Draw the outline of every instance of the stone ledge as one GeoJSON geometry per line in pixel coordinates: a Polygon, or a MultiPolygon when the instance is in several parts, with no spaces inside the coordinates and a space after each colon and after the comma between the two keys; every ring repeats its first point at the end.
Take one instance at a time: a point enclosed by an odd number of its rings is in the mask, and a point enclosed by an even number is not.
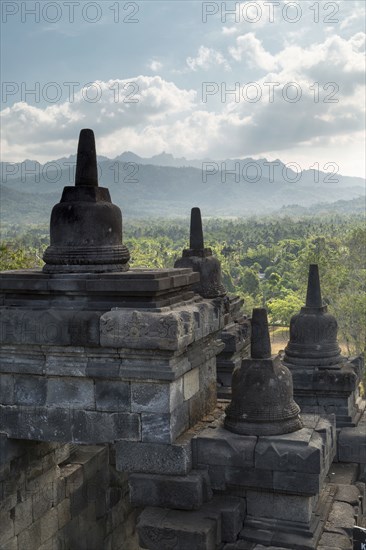
{"type": "Polygon", "coordinates": [[[95,411],[74,410],[66,408],[42,407],[0,406],[0,424],[4,433],[10,438],[40,441],[49,441],[81,443],[88,444],[109,443],[119,439],[140,440],[141,436],[140,418],[138,414],[124,413],[107,413],[95,411]]]}

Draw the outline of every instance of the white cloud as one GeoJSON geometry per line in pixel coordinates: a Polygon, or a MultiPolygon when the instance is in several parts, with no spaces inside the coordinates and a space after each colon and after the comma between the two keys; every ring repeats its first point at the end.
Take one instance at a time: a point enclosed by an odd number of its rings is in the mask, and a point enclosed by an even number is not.
{"type": "Polygon", "coordinates": [[[153,59],[148,65],[148,66],[153,72],[157,72],[162,69],[163,65],[160,61],[153,59]]]}
{"type": "MultiPolygon", "coordinates": [[[[165,150],[177,156],[222,158],[252,155],[273,156],[296,162],[296,155],[302,159],[301,166],[308,167],[317,162],[339,162],[342,171],[350,170],[351,158],[363,159],[363,109],[364,103],[363,78],[365,35],[357,32],[347,40],[334,34],[307,48],[288,44],[275,55],[269,54],[252,32],[245,40],[252,47],[251,62],[259,58],[265,75],[257,82],[263,93],[259,102],[251,102],[243,97],[241,89],[239,101],[235,102],[231,93],[223,104],[219,93],[204,104],[196,91],[178,86],[159,77],[140,76],[129,79],[96,83],[102,92],[101,100],[95,103],[87,102],[80,91],[72,104],[67,102],[42,108],[22,103],[18,103],[2,111],[3,125],[3,150],[4,160],[18,161],[28,157],[42,161],[74,153],[77,136],[81,127],[92,127],[96,133],[99,153],[112,157],[126,150],[132,150],[141,155],[149,156],[165,150]],[[284,87],[290,82],[295,82],[301,89],[302,98],[296,104],[286,100],[293,90],[284,95],[284,87]],[[328,82],[335,82],[339,87],[334,96],[339,102],[326,102],[333,88],[322,88],[328,82]],[[269,101],[269,90],[265,83],[276,83],[273,101],[269,101]],[[319,81],[319,100],[315,102],[314,89],[309,88],[319,81]],[[118,101],[114,101],[117,87],[119,91],[118,101]],[[128,99],[137,99],[136,103],[129,103],[128,99]]],[[[201,59],[202,66],[192,60],[193,67],[201,68],[215,58],[211,52],[207,57],[201,49],[196,59],[201,59]]],[[[248,52],[241,50],[240,59],[248,58],[248,52]]],[[[231,83],[226,78],[228,90],[237,79],[237,74],[231,83]]],[[[361,170],[361,163],[357,161],[354,169],[361,170]]],[[[236,47],[244,45],[240,40],[236,47]]],[[[222,66],[219,81],[222,82],[222,66]]]]}
{"type": "Polygon", "coordinates": [[[228,62],[222,54],[214,49],[206,47],[202,45],[199,48],[197,56],[193,58],[189,56],[186,60],[187,65],[192,71],[196,71],[200,69],[207,70],[213,67],[221,66],[226,71],[230,71],[230,66],[228,62]]]}
{"type": "Polygon", "coordinates": [[[256,37],[254,33],[248,33],[236,38],[236,47],[230,47],[229,52],[236,61],[240,61],[244,60],[247,61],[250,67],[254,68],[258,67],[267,71],[270,71],[276,69],[277,64],[275,56],[265,50],[260,40],[256,37]]]}

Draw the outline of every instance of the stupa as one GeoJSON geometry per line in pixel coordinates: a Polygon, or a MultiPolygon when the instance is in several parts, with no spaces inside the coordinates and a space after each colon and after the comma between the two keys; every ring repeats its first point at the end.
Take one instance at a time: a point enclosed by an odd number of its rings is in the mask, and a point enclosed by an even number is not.
{"type": "Polygon", "coordinates": [[[278,355],[272,357],[268,326],[267,313],[264,308],[257,308],[253,310],[252,320],[251,357],[242,360],[241,366],[234,369],[232,384],[232,400],[226,411],[225,428],[235,433],[246,435],[276,435],[294,432],[302,428],[302,423],[299,415],[300,409],[293,399],[292,377],[290,371],[282,364],[278,355]]]}
{"type": "Polygon", "coordinates": [[[128,270],[128,263],[130,256],[128,249],[122,242],[122,217],[121,210],[111,202],[110,192],[107,188],[98,186],[98,176],[94,132],[89,129],[84,129],[80,132],[77,156],[75,186],[65,186],[60,203],[56,204],[52,210],[50,226],[50,246],[45,250],[44,257],[45,265],[42,270],[47,273],[102,272],[124,271],[128,270]]]}
{"type": "Polygon", "coordinates": [[[200,281],[195,287],[195,291],[204,298],[214,298],[226,295],[226,290],[222,283],[221,266],[219,260],[213,256],[211,249],[204,246],[204,242],[202,226],[201,211],[196,207],[191,209],[190,234],[190,248],[183,250],[182,257],[175,262],[174,267],[179,268],[190,268],[195,272],[200,273],[200,281]]]}
{"type": "Polygon", "coordinates": [[[361,377],[362,366],[359,359],[350,360],[342,355],[337,339],[338,326],[335,317],[327,312],[327,306],[323,304],[322,300],[318,265],[311,263],[309,270],[306,303],[299,313],[293,316],[290,323],[290,339],[286,347],[283,362],[292,372],[294,388],[294,396],[301,408],[302,412],[324,414],[335,413],[337,421],[337,427],[357,425],[361,412],[361,400],[358,387],[361,377]]]}

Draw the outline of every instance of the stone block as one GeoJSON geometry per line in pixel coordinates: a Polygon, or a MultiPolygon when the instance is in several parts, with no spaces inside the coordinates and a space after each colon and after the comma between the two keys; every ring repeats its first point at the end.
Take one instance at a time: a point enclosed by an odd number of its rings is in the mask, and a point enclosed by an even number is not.
{"type": "Polygon", "coordinates": [[[45,515],[40,518],[40,524],[41,542],[43,543],[51,538],[58,530],[58,517],[56,508],[51,508],[45,515]]]}
{"type": "Polygon", "coordinates": [[[14,523],[14,512],[11,513],[9,509],[0,509],[0,523],[1,527],[0,534],[0,543],[3,544],[7,541],[15,536],[14,523]]]}
{"type": "Polygon", "coordinates": [[[106,353],[105,356],[97,357],[94,356],[87,359],[86,374],[87,376],[95,378],[99,378],[111,380],[120,378],[120,373],[122,361],[121,357],[117,354],[109,358],[106,353]]]}
{"type": "Polygon", "coordinates": [[[31,345],[27,346],[9,346],[3,345],[0,350],[0,372],[5,373],[13,373],[41,375],[44,373],[45,356],[40,346],[31,345]]]}
{"type": "Polygon", "coordinates": [[[280,520],[309,523],[313,509],[313,500],[311,497],[292,495],[287,495],[251,490],[247,490],[246,494],[247,514],[251,516],[273,518],[280,520]]]}
{"type": "Polygon", "coordinates": [[[66,349],[61,347],[59,349],[52,347],[47,353],[45,365],[45,373],[49,376],[72,377],[85,377],[88,363],[88,359],[84,348],[76,347],[66,349]]]}
{"type": "Polygon", "coordinates": [[[71,441],[71,411],[67,409],[47,407],[0,406],[0,425],[9,438],[48,441],[67,442],[71,441]]]}
{"type": "Polygon", "coordinates": [[[56,511],[57,509],[57,514],[58,528],[61,529],[70,521],[71,521],[70,504],[70,498],[66,498],[57,506],[56,511]]]}
{"type": "Polygon", "coordinates": [[[28,499],[24,501],[17,504],[11,513],[11,516],[14,521],[14,531],[16,535],[30,526],[33,520],[32,511],[32,499],[28,499]]]}
{"type": "MultiPolygon", "coordinates": [[[[24,452],[24,444],[22,441],[18,441],[9,439],[5,433],[0,433],[0,467],[1,467],[15,458],[21,456],[24,452]]],[[[0,424],[2,431],[5,431],[2,424],[0,424]]],[[[0,419],[1,417],[1,407],[0,409],[0,419]]]]}
{"type": "Polygon", "coordinates": [[[100,319],[100,340],[101,346],[115,348],[150,349],[160,349],[175,350],[182,349],[190,344],[194,340],[193,327],[193,316],[182,315],[182,311],[172,311],[155,313],[126,309],[116,309],[102,315],[100,319]]]}
{"type": "Polygon", "coordinates": [[[128,382],[114,381],[106,381],[96,380],[95,385],[95,390],[96,406],[97,410],[104,411],[126,412],[130,412],[131,408],[130,385],[128,382]]]}
{"type": "Polygon", "coordinates": [[[171,475],[185,475],[191,470],[192,464],[192,460],[191,441],[189,437],[183,436],[173,444],[148,443],[128,441],[116,441],[116,464],[117,470],[126,472],[137,473],[145,473],[171,475]]]}
{"type": "MultiPolygon", "coordinates": [[[[226,486],[229,486],[239,488],[249,488],[270,489],[274,489],[274,477],[276,473],[269,470],[258,470],[254,468],[230,468],[224,468],[224,473],[226,486]]],[[[210,468],[209,471],[211,473],[210,468]]]]}
{"type": "Polygon", "coordinates": [[[82,485],[72,492],[70,494],[70,511],[71,517],[76,517],[80,515],[88,506],[89,502],[89,493],[88,495],[87,485],[82,485]]]}
{"type": "Polygon", "coordinates": [[[8,540],[2,548],[2,550],[19,550],[18,541],[17,537],[13,537],[15,538],[8,540]]]}
{"type": "Polygon", "coordinates": [[[199,368],[195,368],[184,375],[183,379],[184,399],[188,400],[192,397],[199,392],[200,388],[199,373],[199,368]]]}
{"type": "Polygon", "coordinates": [[[139,441],[141,437],[140,417],[136,414],[124,413],[115,413],[75,410],[72,415],[72,441],[79,443],[94,444],[112,442],[123,439],[133,441],[139,441]]]}
{"type": "Polygon", "coordinates": [[[308,429],[304,428],[295,433],[281,436],[259,437],[255,450],[255,464],[256,468],[260,469],[282,471],[294,471],[310,473],[320,473],[322,470],[322,453],[323,441],[320,435],[308,429]],[[303,435],[303,440],[300,436],[303,435]]]}
{"type": "Polygon", "coordinates": [[[360,421],[359,425],[351,428],[347,427],[340,430],[338,441],[338,460],[341,462],[352,462],[362,464],[366,464],[366,422],[360,421]]]}
{"type": "Polygon", "coordinates": [[[237,540],[238,535],[242,528],[246,510],[245,500],[241,498],[233,496],[214,496],[213,500],[204,506],[204,513],[207,513],[208,508],[221,512],[221,542],[233,542],[237,540]]]}
{"type": "Polygon", "coordinates": [[[4,374],[0,374],[0,403],[5,404],[14,404],[14,378],[12,375],[4,374]]]}
{"type": "Polygon", "coordinates": [[[69,464],[62,465],[60,471],[60,475],[65,481],[65,497],[67,498],[83,485],[84,481],[84,474],[82,466],[79,464],[71,464],[67,463],[69,464]]]}
{"type": "Polygon", "coordinates": [[[41,544],[41,521],[37,521],[31,525],[25,530],[18,534],[18,548],[20,549],[27,548],[32,549],[39,548],[41,544]]]}
{"type": "Polygon", "coordinates": [[[145,507],[149,506],[185,510],[191,510],[200,508],[204,501],[204,481],[201,472],[191,472],[186,476],[176,476],[141,474],[133,474],[129,476],[130,496],[131,503],[135,506],[140,507],[145,507]]]}
{"type": "Polygon", "coordinates": [[[174,442],[177,437],[185,430],[189,427],[189,412],[188,403],[183,403],[170,413],[161,413],[157,414],[147,413],[141,413],[142,441],[147,442],[169,443],[174,442]]]}
{"type": "Polygon", "coordinates": [[[95,446],[84,446],[77,449],[67,461],[71,464],[79,464],[83,466],[84,476],[86,480],[93,479],[101,465],[104,456],[105,463],[107,461],[107,453],[105,447],[95,446]]]}
{"type": "Polygon", "coordinates": [[[227,431],[221,425],[214,428],[208,428],[195,437],[192,442],[194,451],[194,462],[196,466],[220,466],[238,468],[254,468],[254,453],[257,442],[257,437],[253,436],[244,436],[227,431]]]}
{"type": "Polygon", "coordinates": [[[60,378],[50,378],[47,382],[47,404],[52,406],[63,407],[89,409],[95,408],[94,384],[92,380],[79,379],[73,378],[66,379],[60,378]]]}
{"type": "Polygon", "coordinates": [[[131,383],[131,412],[158,413],[166,413],[175,409],[175,408],[183,403],[183,380],[182,377],[169,383],[131,383]]]}
{"type": "Polygon", "coordinates": [[[40,406],[45,405],[46,401],[47,383],[46,378],[39,376],[22,376],[15,376],[14,383],[14,403],[21,405],[31,405],[40,406]]]}
{"type": "Polygon", "coordinates": [[[273,489],[276,491],[292,494],[309,495],[315,495],[319,493],[322,487],[322,480],[320,476],[316,474],[309,474],[301,472],[283,472],[279,471],[277,472],[273,472],[273,489]]]}
{"type": "Polygon", "coordinates": [[[164,548],[173,548],[176,550],[215,550],[217,541],[217,522],[213,519],[204,517],[200,512],[179,512],[158,508],[146,508],[140,516],[137,528],[139,536],[140,547],[151,550],[161,550],[164,548]]]}

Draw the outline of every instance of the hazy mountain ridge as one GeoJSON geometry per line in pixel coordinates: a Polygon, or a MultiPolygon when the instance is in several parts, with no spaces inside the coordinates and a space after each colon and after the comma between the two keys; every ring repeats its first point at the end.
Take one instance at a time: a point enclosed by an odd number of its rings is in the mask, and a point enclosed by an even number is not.
{"type": "MultiPolygon", "coordinates": [[[[122,153],[125,162],[98,157],[99,185],[109,187],[113,202],[119,206],[126,217],[175,217],[188,215],[192,206],[200,206],[205,216],[240,216],[270,214],[288,208],[312,208],[320,203],[329,204],[338,201],[351,201],[365,196],[365,179],[337,175],[337,181],[325,173],[308,170],[298,175],[278,160],[268,163],[265,159],[255,160],[251,159],[223,161],[225,165],[212,161],[200,168],[189,166],[165,166],[136,162],[137,155],[130,153],[122,153]]],[[[37,166],[33,161],[26,161],[25,165],[17,165],[21,173],[3,178],[1,189],[2,201],[1,216],[2,222],[20,223],[48,223],[52,206],[60,200],[63,187],[74,185],[75,156],[37,166]]],[[[168,161],[181,161],[165,153],[151,158],[168,161]]],[[[10,169],[2,163],[2,171],[10,169]]]]}

